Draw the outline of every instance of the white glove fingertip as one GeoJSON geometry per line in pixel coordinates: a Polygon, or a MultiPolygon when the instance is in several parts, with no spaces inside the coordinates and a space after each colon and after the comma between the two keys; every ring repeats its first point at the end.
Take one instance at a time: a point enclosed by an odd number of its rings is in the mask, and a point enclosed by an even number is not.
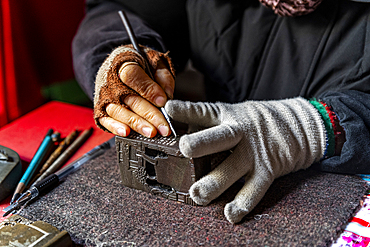
{"type": "Polygon", "coordinates": [[[224,213],[229,222],[234,223],[234,224],[240,222],[260,201],[272,183],[274,179],[269,175],[269,171],[264,169],[257,169],[252,173],[248,176],[245,177],[246,181],[242,189],[238,193],[233,201],[227,204],[224,209],[224,213]]]}
{"type": "Polygon", "coordinates": [[[170,117],[173,117],[175,110],[177,107],[177,101],[175,100],[168,100],[164,107],[167,113],[168,113],[170,117]]]}
{"type": "Polygon", "coordinates": [[[185,135],[181,137],[179,141],[179,148],[181,152],[185,157],[189,158],[194,157],[193,154],[193,148],[191,148],[191,143],[190,145],[189,139],[187,135],[185,135]]]}
{"type": "Polygon", "coordinates": [[[224,214],[228,221],[234,224],[235,224],[241,221],[249,212],[250,211],[242,208],[240,208],[234,201],[227,204],[226,205],[224,209],[224,214]]]}
{"type": "Polygon", "coordinates": [[[199,205],[206,205],[208,204],[219,195],[218,190],[219,186],[216,181],[211,178],[207,177],[203,177],[203,178],[192,185],[189,190],[190,198],[194,200],[193,201],[199,205]]]}
{"type": "Polygon", "coordinates": [[[188,101],[172,100],[168,100],[165,106],[165,109],[170,117],[174,120],[177,121],[193,125],[196,125],[205,127],[209,127],[217,125],[220,123],[219,116],[219,112],[218,108],[215,104],[207,103],[200,102],[196,103],[188,101]]]}

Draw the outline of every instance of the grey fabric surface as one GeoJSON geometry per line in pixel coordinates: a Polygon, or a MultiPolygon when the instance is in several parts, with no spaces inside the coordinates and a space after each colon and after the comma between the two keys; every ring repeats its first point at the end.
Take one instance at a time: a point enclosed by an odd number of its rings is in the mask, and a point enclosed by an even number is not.
{"type": "Polygon", "coordinates": [[[114,148],[85,165],[50,193],[23,209],[20,215],[32,220],[42,220],[62,230],[67,230],[75,243],[88,246],[327,246],[336,238],[358,205],[362,196],[368,188],[365,182],[353,176],[323,173],[310,169],[285,176],[276,180],[260,203],[240,224],[232,225],[223,216],[223,206],[234,197],[241,184],[236,184],[210,205],[205,207],[187,205],[156,197],[147,193],[122,186],[114,148]]]}

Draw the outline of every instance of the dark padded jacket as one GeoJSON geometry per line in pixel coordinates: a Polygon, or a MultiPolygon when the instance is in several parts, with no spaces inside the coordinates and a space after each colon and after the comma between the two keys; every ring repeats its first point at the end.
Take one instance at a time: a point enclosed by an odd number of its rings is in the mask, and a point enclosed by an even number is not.
{"type": "Polygon", "coordinates": [[[129,43],[128,38],[117,12],[120,8],[126,11],[140,43],[163,52],[168,50],[178,72],[190,58],[195,67],[205,75],[207,96],[209,101],[238,102],[248,100],[265,100],[289,98],[299,96],[320,99],[330,105],[337,114],[346,133],[346,139],[341,155],[322,160],[317,166],[324,171],[355,174],[360,173],[370,173],[370,4],[343,0],[324,0],[313,13],[298,17],[279,17],[255,0],[191,0],[185,1],[157,0],[113,1],[87,0],[87,12],[73,42],[73,55],[76,78],[87,94],[92,98],[96,73],[107,55],[117,46],[129,43]]]}

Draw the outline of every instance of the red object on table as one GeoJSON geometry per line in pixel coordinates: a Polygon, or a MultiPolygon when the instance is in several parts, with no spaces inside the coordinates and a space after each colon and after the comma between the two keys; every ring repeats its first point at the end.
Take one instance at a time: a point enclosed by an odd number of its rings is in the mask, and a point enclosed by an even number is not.
{"type": "Polygon", "coordinates": [[[72,64],[71,43],[78,26],[84,15],[84,0],[78,0],[48,1],[42,0],[23,1],[19,0],[0,0],[0,127],[10,122],[42,105],[46,101],[41,93],[41,87],[66,80],[70,80],[74,78],[72,64]]]}
{"type": "MultiPolygon", "coordinates": [[[[65,165],[77,159],[89,151],[96,146],[114,137],[114,135],[103,131],[97,128],[94,122],[92,109],[88,108],[55,101],[52,101],[34,110],[12,122],[0,128],[0,145],[7,147],[18,153],[22,161],[23,171],[25,171],[25,165],[28,165],[42,141],[48,129],[52,128],[55,131],[60,132],[62,138],[66,137],[71,132],[76,129],[82,131],[91,127],[95,130],[87,140],[66,163],[65,165]]],[[[4,220],[2,209],[9,206],[10,197],[0,203],[0,222],[4,220]]]]}

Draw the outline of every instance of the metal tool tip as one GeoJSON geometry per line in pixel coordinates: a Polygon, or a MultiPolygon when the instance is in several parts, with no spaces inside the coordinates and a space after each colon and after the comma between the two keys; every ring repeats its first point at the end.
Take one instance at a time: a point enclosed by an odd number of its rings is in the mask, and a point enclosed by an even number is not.
{"type": "Polygon", "coordinates": [[[12,198],[10,202],[11,205],[14,204],[21,195],[20,193],[15,193],[12,198]]]}
{"type": "Polygon", "coordinates": [[[3,214],[3,217],[5,217],[14,211],[17,206],[18,205],[11,205],[7,207],[2,210],[2,211],[6,213],[3,214]]]}
{"type": "Polygon", "coordinates": [[[173,127],[172,128],[172,124],[171,126],[170,124],[171,130],[175,138],[177,137],[177,135],[173,127]]]}
{"type": "Polygon", "coordinates": [[[175,137],[176,139],[177,135],[172,124],[170,120],[170,118],[167,113],[164,107],[161,107],[160,109],[165,118],[168,123],[169,127],[170,127],[171,131],[175,137]]]}
{"type": "Polygon", "coordinates": [[[5,217],[9,215],[11,211],[7,211],[9,212],[4,213],[2,217],[5,217]]]}

